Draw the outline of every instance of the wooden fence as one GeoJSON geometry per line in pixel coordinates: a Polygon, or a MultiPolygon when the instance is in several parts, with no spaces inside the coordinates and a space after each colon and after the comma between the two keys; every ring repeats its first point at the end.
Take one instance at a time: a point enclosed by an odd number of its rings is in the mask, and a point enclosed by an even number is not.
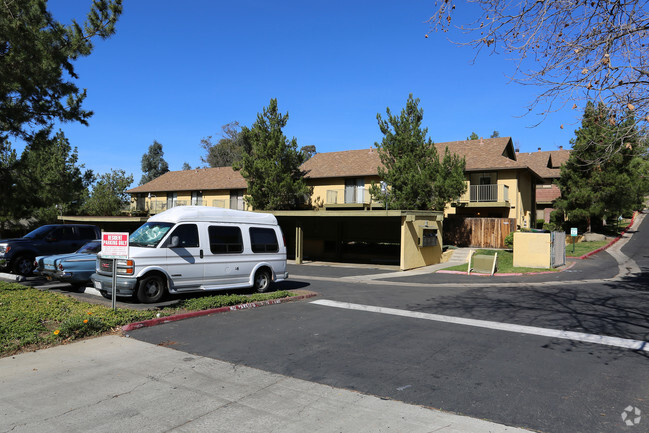
{"type": "Polygon", "coordinates": [[[494,248],[506,248],[504,241],[505,237],[511,232],[516,230],[516,219],[510,218],[488,218],[466,217],[451,216],[445,219],[443,229],[443,242],[447,245],[455,245],[459,247],[494,248]]]}

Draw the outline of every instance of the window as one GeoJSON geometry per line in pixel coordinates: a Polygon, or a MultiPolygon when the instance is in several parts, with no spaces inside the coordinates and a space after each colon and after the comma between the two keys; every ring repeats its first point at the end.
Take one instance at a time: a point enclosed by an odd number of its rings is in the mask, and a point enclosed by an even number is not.
{"type": "Polygon", "coordinates": [[[216,226],[210,226],[208,231],[210,242],[210,249],[213,254],[223,254],[242,253],[243,249],[243,243],[240,227],[216,226]]]}
{"type": "Polygon", "coordinates": [[[184,248],[199,247],[199,238],[197,226],[196,224],[184,224],[178,226],[173,232],[166,242],[167,247],[174,237],[178,237],[178,242],[176,247],[180,248],[184,248]]]}
{"type": "Polygon", "coordinates": [[[97,239],[97,236],[94,229],[92,227],[88,227],[80,226],[78,229],[79,235],[81,239],[86,239],[90,240],[97,239]]]}
{"type": "Polygon", "coordinates": [[[177,192],[168,192],[167,195],[167,209],[177,206],[177,192]]]}
{"type": "Polygon", "coordinates": [[[244,190],[231,190],[230,195],[230,209],[241,210],[245,210],[244,194],[244,190]]]}
{"type": "Polygon", "coordinates": [[[203,204],[203,196],[202,191],[192,191],[191,194],[191,205],[194,206],[202,206],[203,204]]]}
{"type": "Polygon", "coordinates": [[[54,241],[76,240],[73,230],[74,227],[68,226],[66,227],[60,227],[55,230],[49,235],[48,235],[47,239],[54,241]]]}
{"type": "Polygon", "coordinates": [[[263,228],[250,228],[249,232],[251,240],[251,245],[253,253],[257,253],[278,252],[279,248],[278,242],[275,231],[273,229],[263,228]]]}

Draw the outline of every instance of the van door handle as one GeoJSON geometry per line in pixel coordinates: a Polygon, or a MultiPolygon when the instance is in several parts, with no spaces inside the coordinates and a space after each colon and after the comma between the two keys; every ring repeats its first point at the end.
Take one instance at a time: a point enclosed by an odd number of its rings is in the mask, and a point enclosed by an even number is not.
{"type": "Polygon", "coordinates": [[[202,259],[204,257],[204,253],[202,249],[200,251],[200,258],[202,259]]]}

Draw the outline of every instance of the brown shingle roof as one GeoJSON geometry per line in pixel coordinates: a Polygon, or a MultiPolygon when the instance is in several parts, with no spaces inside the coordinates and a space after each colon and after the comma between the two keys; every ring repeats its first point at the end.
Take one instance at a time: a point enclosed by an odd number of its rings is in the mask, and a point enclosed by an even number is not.
{"type": "Polygon", "coordinates": [[[553,201],[561,196],[561,192],[557,185],[551,185],[551,188],[537,188],[536,193],[536,199],[537,203],[552,203],[553,201]]]}
{"type": "Polygon", "coordinates": [[[570,151],[568,150],[558,150],[554,151],[541,151],[529,153],[518,153],[518,160],[522,163],[527,165],[540,175],[542,177],[547,179],[558,178],[560,175],[560,166],[567,161],[570,151]]]}
{"type": "Polygon", "coordinates": [[[153,180],[145,184],[132,189],[127,192],[132,194],[165,191],[189,191],[208,190],[231,189],[243,189],[247,188],[247,184],[245,180],[239,172],[232,169],[232,167],[218,167],[216,168],[194,169],[190,170],[172,171],[168,172],[153,180]]]}
{"type": "Polygon", "coordinates": [[[341,177],[364,176],[378,175],[378,167],[381,163],[378,153],[376,149],[369,149],[351,150],[345,151],[321,153],[316,154],[302,165],[302,169],[306,172],[306,178],[326,178],[341,177]]]}
{"type": "Polygon", "coordinates": [[[441,143],[435,143],[441,159],[447,146],[451,152],[460,156],[464,156],[466,161],[466,171],[472,171],[526,168],[527,166],[517,161],[512,141],[510,137],[500,137],[498,138],[460,141],[441,143]]]}
{"type": "MultiPolygon", "coordinates": [[[[527,167],[517,161],[512,142],[510,137],[501,137],[501,138],[460,141],[440,143],[435,143],[439,156],[443,157],[446,146],[453,153],[466,158],[466,171],[473,171],[503,169],[523,169],[527,167]]],[[[324,178],[378,175],[377,169],[381,162],[376,148],[336,152],[318,153],[308,161],[304,163],[302,167],[307,173],[307,178],[324,178]]]]}

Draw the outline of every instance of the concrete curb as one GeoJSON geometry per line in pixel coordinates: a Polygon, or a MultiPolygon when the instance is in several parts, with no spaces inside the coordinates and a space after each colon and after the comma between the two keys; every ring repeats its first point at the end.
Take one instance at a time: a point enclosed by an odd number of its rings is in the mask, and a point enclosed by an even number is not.
{"type": "MultiPolygon", "coordinates": [[[[554,274],[568,270],[572,268],[575,264],[575,262],[558,271],[544,271],[540,272],[518,273],[496,273],[492,276],[497,277],[522,276],[538,275],[547,274],[554,274]]],[[[454,271],[440,270],[435,273],[451,274],[462,275],[467,275],[467,272],[463,271],[454,271]]],[[[491,277],[491,274],[472,272],[471,276],[487,277],[491,277]]]]}
{"type": "Polygon", "coordinates": [[[157,325],[212,314],[222,313],[232,311],[248,309],[302,300],[317,296],[316,292],[287,298],[273,299],[230,306],[192,312],[146,320],[145,321],[135,322],[125,325],[121,328],[124,332],[147,327],[155,326],[157,325]]]}
{"type": "Polygon", "coordinates": [[[595,250],[581,256],[577,257],[573,257],[567,256],[567,258],[577,259],[579,260],[583,260],[592,256],[600,252],[605,250],[613,245],[620,240],[633,225],[635,221],[636,216],[638,212],[636,211],[633,215],[630,223],[622,232],[618,237],[614,239],[608,244],[595,250]]]}

